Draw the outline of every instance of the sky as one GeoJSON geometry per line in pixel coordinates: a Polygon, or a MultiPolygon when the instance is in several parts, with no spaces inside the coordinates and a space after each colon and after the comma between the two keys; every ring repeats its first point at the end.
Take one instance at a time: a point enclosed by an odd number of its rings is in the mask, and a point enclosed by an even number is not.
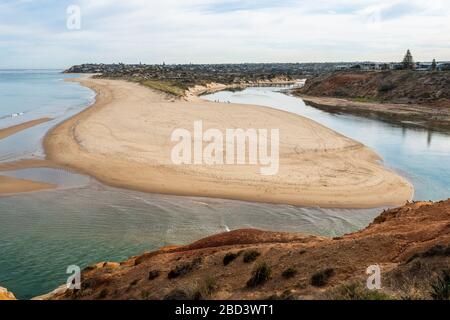
{"type": "Polygon", "coordinates": [[[0,0],[0,68],[66,68],[74,64],[89,63],[214,63],[281,62],[401,61],[407,49],[411,50],[416,61],[431,61],[434,57],[439,61],[450,60],[450,1],[445,0],[272,0],[63,0],[0,0]]]}

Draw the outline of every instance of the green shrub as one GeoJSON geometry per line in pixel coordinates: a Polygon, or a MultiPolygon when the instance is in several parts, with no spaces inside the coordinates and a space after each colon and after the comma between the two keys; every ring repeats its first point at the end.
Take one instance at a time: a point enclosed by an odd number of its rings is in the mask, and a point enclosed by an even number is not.
{"type": "Polygon", "coordinates": [[[97,287],[102,284],[102,281],[98,281],[100,280],[97,278],[89,278],[84,280],[83,280],[81,284],[81,289],[84,290],[89,288],[93,288],[97,287]]]}
{"type": "Polygon", "coordinates": [[[330,300],[393,300],[392,297],[378,290],[370,290],[357,283],[350,283],[352,284],[343,285],[331,291],[328,295],[330,300]]]}
{"type": "Polygon", "coordinates": [[[150,294],[150,292],[145,290],[141,292],[141,299],[144,300],[149,300],[150,294]]]}
{"type": "Polygon", "coordinates": [[[177,266],[168,273],[168,278],[171,279],[177,278],[177,277],[185,275],[189,273],[196,268],[201,264],[201,258],[197,258],[192,261],[193,262],[182,264],[177,266]]]}
{"type": "Polygon", "coordinates": [[[244,255],[243,259],[244,263],[250,263],[254,261],[260,256],[260,252],[259,252],[255,250],[249,250],[244,253],[244,255]]]}
{"type": "Polygon", "coordinates": [[[92,290],[94,289],[88,288],[87,289],[83,289],[75,291],[74,290],[75,295],[83,297],[90,296],[92,295],[94,291],[92,290]]]}
{"type": "Polygon", "coordinates": [[[130,284],[130,286],[135,286],[139,281],[139,279],[137,279],[133,280],[130,284]]]}
{"type": "Polygon", "coordinates": [[[328,268],[314,274],[311,278],[311,282],[310,280],[311,285],[318,287],[322,287],[326,285],[327,285],[328,281],[334,274],[334,269],[332,268],[328,268]]]}
{"type": "Polygon", "coordinates": [[[296,300],[296,298],[292,292],[291,290],[285,290],[281,295],[275,294],[268,297],[267,300],[296,300]]]}
{"type": "Polygon", "coordinates": [[[223,259],[223,265],[226,266],[236,259],[240,254],[241,253],[232,253],[230,252],[226,254],[223,259]]]}
{"type": "Polygon", "coordinates": [[[197,288],[195,286],[191,287],[190,286],[186,286],[181,288],[177,288],[168,293],[164,298],[164,300],[199,300],[201,299],[201,295],[197,288]]]}
{"type": "Polygon", "coordinates": [[[265,263],[261,263],[253,270],[251,278],[247,281],[247,287],[251,288],[256,287],[263,284],[267,281],[269,280],[271,273],[271,268],[265,263]]]}
{"type": "Polygon", "coordinates": [[[215,279],[211,277],[208,277],[204,279],[198,287],[198,290],[201,296],[201,297],[205,298],[210,296],[217,290],[217,286],[218,287],[215,279]]]}
{"type": "Polygon", "coordinates": [[[184,95],[184,89],[177,85],[177,84],[165,81],[153,80],[146,80],[139,82],[143,85],[152,89],[164,92],[175,96],[180,97],[184,95]]]}
{"type": "Polygon", "coordinates": [[[438,256],[449,257],[450,255],[450,245],[446,246],[444,245],[438,244],[422,252],[413,254],[406,262],[406,264],[407,264],[418,258],[429,258],[438,256]]]}
{"type": "Polygon", "coordinates": [[[392,83],[385,83],[379,86],[378,90],[380,93],[385,93],[391,91],[395,88],[395,85],[392,83]]]}
{"type": "Polygon", "coordinates": [[[207,277],[198,284],[197,282],[187,283],[180,287],[174,289],[167,294],[164,298],[164,300],[199,300],[210,297],[218,288],[216,281],[212,277],[207,277]]]}
{"type": "Polygon", "coordinates": [[[284,270],[282,274],[282,277],[286,278],[284,279],[289,279],[294,277],[298,273],[296,269],[294,268],[289,268],[285,270],[284,270]]]}
{"type": "Polygon", "coordinates": [[[108,290],[105,288],[101,290],[97,297],[97,299],[104,299],[106,298],[108,294],[108,290]]]}
{"type": "Polygon", "coordinates": [[[450,298],[450,269],[442,271],[441,275],[436,278],[431,284],[431,291],[430,293],[433,300],[449,300],[450,298]]]}
{"type": "Polygon", "coordinates": [[[153,280],[159,277],[160,275],[160,271],[158,270],[153,270],[151,271],[150,271],[148,276],[148,280],[153,280]]]}
{"type": "Polygon", "coordinates": [[[450,244],[449,246],[439,245],[435,245],[422,253],[422,257],[426,257],[443,256],[450,256],[450,244]]]}

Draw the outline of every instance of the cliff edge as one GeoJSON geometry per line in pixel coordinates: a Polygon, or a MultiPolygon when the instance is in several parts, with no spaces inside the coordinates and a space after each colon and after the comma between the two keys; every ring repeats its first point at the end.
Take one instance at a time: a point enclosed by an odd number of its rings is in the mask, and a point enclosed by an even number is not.
{"type": "Polygon", "coordinates": [[[121,263],[100,263],[83,270],[81,291],[60,290],[46,299],[74,299],[78,300],[101,299],[317,299],[426,299],[445,298],[445,291],[442,283],[449,285],[450,273],[448,269],[450,265],[450,200],[437,203],[427,202],[409,203],[402,207],[382,212],[367,229],[335,239],[280,232],[269,232],[250,229],[233,231],[205,238],[190,245],[168,247],[132,258],[121,263]],[[381,290],[370,291],[366,288],[368,267],[380,267],[381,273],[381,290]]]}

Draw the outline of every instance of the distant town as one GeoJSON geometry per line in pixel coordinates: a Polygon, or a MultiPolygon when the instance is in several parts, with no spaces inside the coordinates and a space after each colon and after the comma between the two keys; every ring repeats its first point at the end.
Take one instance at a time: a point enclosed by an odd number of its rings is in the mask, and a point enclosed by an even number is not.
{"type": "Polygon", "coordinates": [[[443,62],[438,62],[434,59],[433,61],[429,62],[415,62],[410,50],[408,50],[402,62],[381,63],[379,62],[367,62],[347,63],[343,63],[335,65],[335,70],[363,70],[367,71],[374,70],[403,70],[426,71],[446,71],[450,70],[450,62],[447,61],[443,62]]]}
{"type": "Polygon", "coordinates": [[[202,85],[214,82],[225,84],[242,84],[278,80],[291,81],[302,78],[309,78],[328,73],[348,70],[355,71],[409,70],[416,71],[450,71],[450,62],[441,61],[415,62],[409,49],[401,62],[384,63],[376,62],[350,62],[328,63],[254,63],[232,64],[142,64],[126,64],[122,63],[112,64],[85,64],[73,66],[64,72],[69,73],[93,73],[104,78],[125,79],[145,83],[150,86],[154,86],[157,81],[160,90],[161,83],[171,86],[161,90],[174,93],[180,90],[184,90],[195,85],[202,85]]]}

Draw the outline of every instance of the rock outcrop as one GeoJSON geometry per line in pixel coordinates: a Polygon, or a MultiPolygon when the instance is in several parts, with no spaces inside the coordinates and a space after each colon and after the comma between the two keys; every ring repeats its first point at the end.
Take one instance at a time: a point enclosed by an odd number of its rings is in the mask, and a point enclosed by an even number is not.
{"type": "Polygon", "coordinates": [[[312,96],[347,98],[353,98],[368,101],[373,101],[404,104],[412,103],[417,104],[428,105],[431,107],[450,108],[450,72],[424,72],[402,71],[376,71],[370,72],[344,71],[326,74],[310,79],[303,88],[296,90],[300,94],[312,96]]]}
{"type": "Polygon", "coordinates": [[[6,288],[0,287],[0,300],[16,300],[16,299],[13,293],[9,292],[6,288]]]}

